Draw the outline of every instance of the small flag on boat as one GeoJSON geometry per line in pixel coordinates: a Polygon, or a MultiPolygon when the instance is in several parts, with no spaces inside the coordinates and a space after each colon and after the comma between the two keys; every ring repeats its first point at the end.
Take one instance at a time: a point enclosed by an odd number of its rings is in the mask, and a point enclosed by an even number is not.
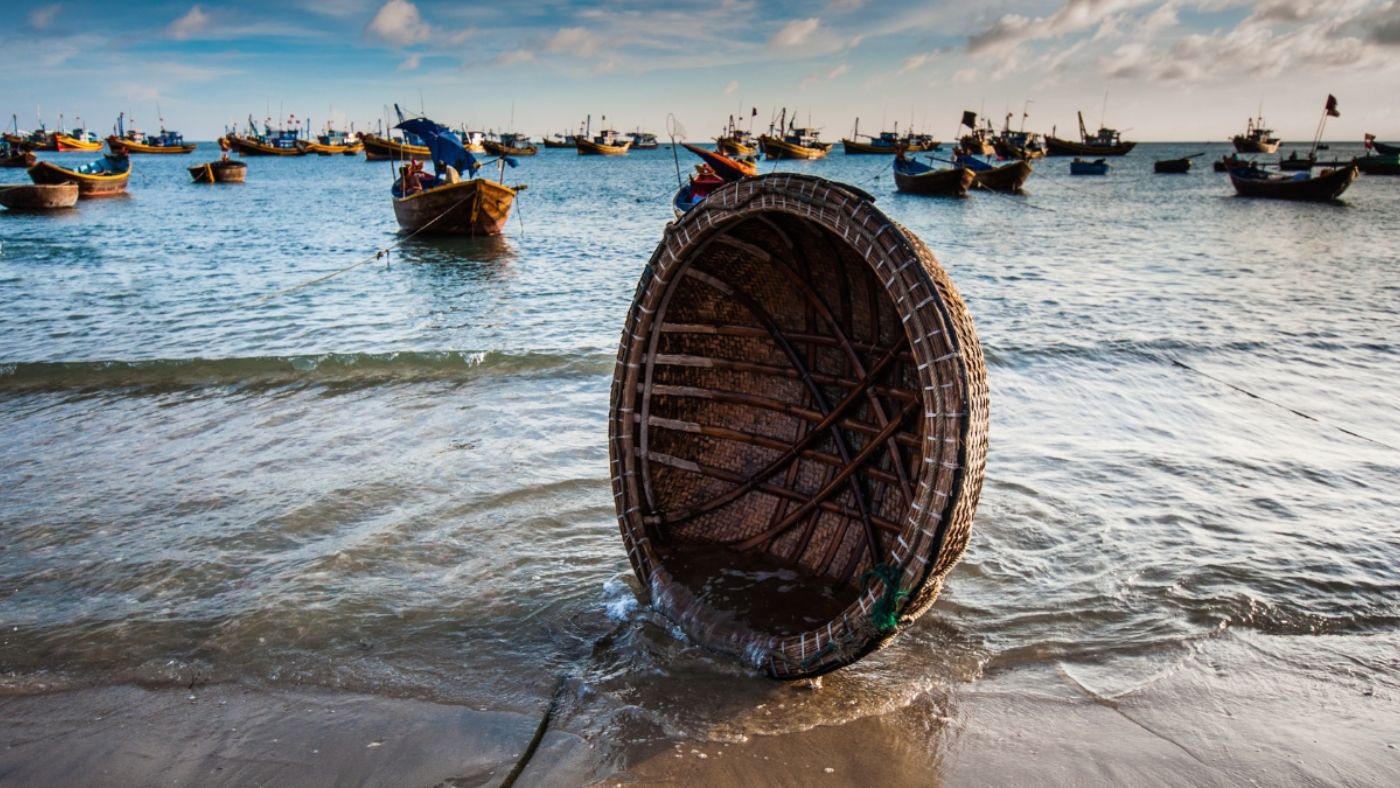
{"type": "Polygon", "coordinates": [[[961,124],[970,128],[976,128],[977,113],[970,111],[963,111],[961,124]]]}
{"type": "Polygon", "coordinates": [[[1332,117],[1340,117],[1340,113],[1338,109],[1338,102],[1334,95],[1329,94],[1327,100],[1325,108],[1326,114],[1332,117]]]}
{"type": "Polygon", "coordinates": [[[1368,151],[1374,148],[1373,144],[1376,139],[1376,135],[1367,132],[1364,136],[1364,146],[1368,151]]]}
{"type": "Polygon", "coordinates": [[[755,117],[758,115],[758,111],[756,107],[752,107],[751,117],[755,117]]]}

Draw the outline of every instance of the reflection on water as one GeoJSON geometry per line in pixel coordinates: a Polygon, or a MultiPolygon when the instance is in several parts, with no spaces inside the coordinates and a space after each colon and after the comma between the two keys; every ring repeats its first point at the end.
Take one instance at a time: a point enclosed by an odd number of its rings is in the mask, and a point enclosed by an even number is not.
{"type": "Polygon", "coordinates": [[[398,261],[422,265],[439,265],[458,266],[468,270],[477,271],[488,277],[494,274],[493,268],[507,265],[516,258],[517,253],[510,239],[504,236],[467,237],[455,236],[437,236],[424,234],[405,239],[395,251],[398,261]]]}

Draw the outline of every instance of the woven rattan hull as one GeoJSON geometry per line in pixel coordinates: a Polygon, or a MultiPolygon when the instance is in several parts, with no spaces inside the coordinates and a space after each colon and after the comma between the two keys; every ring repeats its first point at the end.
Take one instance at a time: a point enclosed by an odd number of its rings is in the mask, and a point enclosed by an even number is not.
{"type": "Polygon", "coordinates": [[[780,679],[818,675],[855,661],[885,643],[932,604],[944,578],[966,547],[985,465],[988,405],[984,361],[972,320],[961,298],[926,246],[877,210],[868,194],[831,181],[793,174],[776,174],[735,182],[713,193],[668,230],[643,273],[624,328],[612,392],[610,418],[612,478],[624,545],[652,604],[702,645],[734,655],[780,679]],[[765,628],[717,607],[694,582],[680,582],[675,554],[703,548],[791,569],[835,603],[826,614],[795,627],[765,628]]]}

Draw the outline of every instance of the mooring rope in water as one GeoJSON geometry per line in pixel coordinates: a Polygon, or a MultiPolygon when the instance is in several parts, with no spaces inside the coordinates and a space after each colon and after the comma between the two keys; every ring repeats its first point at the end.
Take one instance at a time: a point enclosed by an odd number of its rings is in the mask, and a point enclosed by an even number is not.
{"type": "Polygon", "coordinates": [[[499,788],[511,788],[522,774],[529,762],[536,753],[558,707],[560,696],[568,679],[568,675],[561,675],[552,694],[548,705],[538,724],[530,741],[512,769],[506,776],[502,782],[499,788]]]}
{"type": "Polygon", "coordinates": [[[1291,406],[1266,397],[1189,365],[1169,355],[1161,356],[1172,365],[1196,374],[1252,398],[1274,406],[1302,418],[1333,429],[1350,436],[1395,451],[1400,451],[1399,447],[1329,422],[1291,406]]]}
{"type": "Polygon", "coordinates": [[[327,280],[381,259],[400,246],[428,229],[440,220],[475,196],[468,195],[410,234],[401,238],[394,243],[377,251],[372,255],[343,268],[287,288],[270,293],[250,303],[250,306],[257,306],[278,297],[327,280]]]}

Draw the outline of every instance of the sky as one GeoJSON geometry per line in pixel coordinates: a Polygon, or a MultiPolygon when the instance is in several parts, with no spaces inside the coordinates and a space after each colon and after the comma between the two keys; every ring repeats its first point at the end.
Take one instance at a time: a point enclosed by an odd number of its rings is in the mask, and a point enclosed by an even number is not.
{"type": "Polygon", "coordinates": [[[394,102],[447,123],[541,134],[571,130],[591,113],[594,124],[664,133],[671,113],[690,139],[715,136],[730,114],[757,114],[756,131],[784,106],[834,140],[849,133],[857,116],[863,131],[910,125],[948,140],[964,109],[1001,121],[1009,111],[1029,129],[1073,135],[1079,109],[1092,129],[1103,121],[1139,141],[1224,141],[1260,108],[1284,140],[1310,140],[1328,93],[1337,96],[1342,116],[1328,121],[1327,139],[1359,141],[1365,131],[1400,141],[1400,0],[1061,0],[961,3],[860,0],[725,0],[671,4],[630,0],[532,0],[522,3],[427,0],[283,0],[111,2],[5,0],[7,22],[0,37],[0,111],[7,126],[14,112],[22,129],[81,118],[98,133],[108,134],[119,110],[152,131],[160,118],[192,139],[212,139],[231,123],[289,115],[364,129],[383,117],[394,102]]]}

